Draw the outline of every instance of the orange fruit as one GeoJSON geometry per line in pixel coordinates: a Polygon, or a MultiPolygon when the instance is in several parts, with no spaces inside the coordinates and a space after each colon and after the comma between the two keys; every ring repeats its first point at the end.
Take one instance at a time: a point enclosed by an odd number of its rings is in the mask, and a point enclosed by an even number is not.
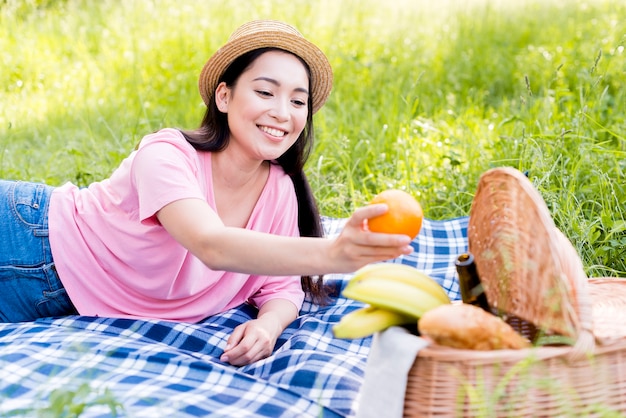
{"type": "Polygon", "coordinates": [[[395,189],[389,189],[378,194],[371,200],[370,204],[382,203],[387,204],[389,209],[385,214],[372,218],[368,220],[368,227],[371,232],[378,232],[400,234],[408,235],[413,239],[417,236],[421,228],[423,219],[423,211],[421,206],[417,200],[410,194],[404,191],[395,189]]]}

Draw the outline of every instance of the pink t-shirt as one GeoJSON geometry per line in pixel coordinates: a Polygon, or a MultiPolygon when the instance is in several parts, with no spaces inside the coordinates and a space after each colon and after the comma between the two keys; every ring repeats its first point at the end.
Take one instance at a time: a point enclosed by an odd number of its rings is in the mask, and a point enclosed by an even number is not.
{"type": "MultiPolygon", "coordinates": [[[[193,322],[248,302],[260,307],[269,300],[279,298],[290,300],[300,309],[304,297],[299,277],[270,277],[211,270],[170,236],[154,215],[168,203],[185,198],[205,199],[215,211],[210,153],[197,151],[188,143],[180,132],[174,129],[164,129],[143,138],[138,149],[130,154],[108,179],[81,189],[70,183],[55,189],[51,197],[49,222],[51,249],[58,273],[72,301],[80,314],[94,316],[148,318],[193,322]]],[[[272,164],[267,182],[248,222],[247,229],[279,235],[298,236],[297,202],[292,182],[279,166],[272,164]]],[[[253,257],[242,247],[242,257],[253,257]]]]}

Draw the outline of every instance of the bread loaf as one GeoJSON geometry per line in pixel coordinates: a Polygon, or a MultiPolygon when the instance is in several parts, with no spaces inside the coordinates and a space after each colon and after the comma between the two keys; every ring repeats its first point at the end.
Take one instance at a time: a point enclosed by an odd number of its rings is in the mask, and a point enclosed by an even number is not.
{"type": "Polygon", "coordinates": [[[499,317],[491,314],[480,308],[469,304],[451,304],[437,307],[427,312],[419,319],[418,326],[420,334],[431,339],[437,344],[456,348],[480,350],[517,349],[526,348],[531,346],[530,342],[499,317]]]}

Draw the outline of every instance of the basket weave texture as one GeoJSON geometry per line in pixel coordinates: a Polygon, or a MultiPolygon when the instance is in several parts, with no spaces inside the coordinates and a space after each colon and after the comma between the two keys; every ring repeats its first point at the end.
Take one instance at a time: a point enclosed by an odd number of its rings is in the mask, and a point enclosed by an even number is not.
{"type": "Polygon", "coordinates": [[[420,351],[408,375],[404,407],[404,417],[554,417],[605,416],[612,411],[626,414],[626,279],[610,278],[586,278],[581,260],[569,240],[556,228],[545,203],[528,178],[513,168],[494,168],[482,174],[472,205],[468,230],[469,248],[474,255],[477,269],[491,306],[509,318],[509,322],[517,331],[530,338],[535,329],[566,339],[571,343],[517,350],[474,351],[432,345],[420,351]]]}

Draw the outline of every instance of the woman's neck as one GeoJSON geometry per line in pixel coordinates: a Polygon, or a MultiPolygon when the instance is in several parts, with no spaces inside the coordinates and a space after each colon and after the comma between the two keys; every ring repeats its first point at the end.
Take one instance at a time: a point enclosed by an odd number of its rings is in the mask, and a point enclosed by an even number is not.
{"type": "Polygon", "coordinates": [[[265,161],[254,161],[242,158],[234,153],[230,152],[227,149],[220,152],[213,152],[211,156],[212,173],[214,185],[216,182],[222,187],[230,189],[237,189],[251,187],[262,179],[261,183],[264,184],[268,174],[269,163],[265,161]]]}

